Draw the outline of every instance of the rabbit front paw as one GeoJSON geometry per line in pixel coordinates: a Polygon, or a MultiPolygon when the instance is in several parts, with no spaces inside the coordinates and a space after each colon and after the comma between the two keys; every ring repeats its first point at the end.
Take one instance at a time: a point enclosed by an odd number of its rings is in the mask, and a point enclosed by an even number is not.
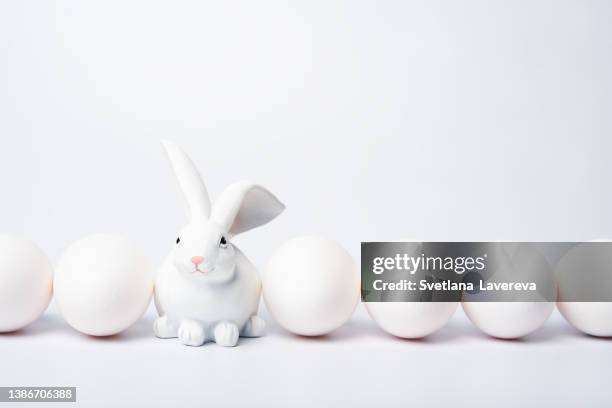
{"type": "Polygon", "coordinates": [[[254,314],[247,322],[244,327],[241,334],[242,337],[253,338],[260,337],[265,334],[266,322],[260,317],[254,314]]]}
{"type": "Polygon", "coordinates": [[[189,346],[197,347],[201,346],[205,343],[206,339],[205,331],[203,326],[199,323],[195,321],[191,320],[182,321],[178,331],[178,337],[182,344],[189,346]]]}
{"type": "Polygon", "coordinates": [[[232,347],[236,346],[238,341],[239,335],[239,330],[236,324],[229,322],[226,321],[217,323],[214,329],[214,339],[217,344],[226,347],[232,347]]]}
{"type": "Polygon", "coordinates": [[[154,321],[153,328],[155,336],[162,339],[175,338],[178,336],[177,331],[178,331],[176,325],[166,316],[161,316],[154,321]]]}

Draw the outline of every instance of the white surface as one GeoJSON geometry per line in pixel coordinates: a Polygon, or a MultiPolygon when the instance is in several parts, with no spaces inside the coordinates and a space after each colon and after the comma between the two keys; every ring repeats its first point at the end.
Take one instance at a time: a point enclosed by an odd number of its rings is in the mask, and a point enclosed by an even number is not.
{"type": "MultiPolygon", "coordinates": [[[[142,247],[157,266],[174,245],[179,228],[186,222],[159,139],[174,139],[192,155],[207,182],[213,200],[231,182],[247,178],[266,186],[287,204],[287,211],[270,225],[237,239],[242,250],[261,269],[275,248],[291,237],[314,233],[334,238],[358,258],[360,241],[418,237],[423,240],[585,240],[612,236],[612,137],[612,57],[612,2],[591,0],[477,1],[226,1],[222,2],[118,0],[89,2],[5,0],[0,5],[0,231],[17,233],[36,241],[55,263],[62,249],[80,237],[97,232],[122,233],[142,247]]],[[[22,335],[0,336],[0,385],[79,385],[80,399],[102,406],[119,406],[119,398],[158,401],[216,406],[238,399],[275,405],[302,404],[314,400],[329,406],[401,401],[403,407],[443,401],[448,405],[532,404],[545,405],[611,405],[610,341],[583,337],[556,319],[531,338],[517,343],[490,341],[460,318],[426,342],[398,341],[378,331],[359,306],[357,318],[328,341],[305,341],[277,332],[264,339],[248,341],[233,351],[214,347],[192,349],[153,338],[147,321],[119,339],[93,341],[71,331],[50,314],[22,335]]]]}
{"type": "Polygon", "coordinates": [[[52,312],[23,332],[2,337],[0,381],[2,385],[40,385],[77,386],[79,406],[96,407],[120,406],[165,407],[172,405],[184,407],[200,407],[211,401],[217,406],[367,406],[378,405],[387,407],[426,406],[496,406],[505,407],[528,406],[608,406],[612,398],[609,382],[612,375],[612,349],[610,340],[588,337],[572,329],[556,312],[541,330],[518,341],[497,340],[487,337],[472,326],[460,310],[446,327],[425,340],[403,340],[390,336],[378,328],[360,305],[355,316],[346,326],[325,338],[304,338],[291,335],[272,323],[269,335],[263,338],[242,340],[238,347],[229,349],[210,344],[197,348],[185,347],[175,340],[162,340],[154,337],[151,330],[153,314],[149,314],[123,335],[107,339],[91,338],[74,331],[52,312]]]}

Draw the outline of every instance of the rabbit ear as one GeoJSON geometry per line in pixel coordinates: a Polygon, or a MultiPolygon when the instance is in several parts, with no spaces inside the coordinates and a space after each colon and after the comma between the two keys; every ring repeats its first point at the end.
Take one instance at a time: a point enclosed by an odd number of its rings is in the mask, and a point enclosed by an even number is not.
{"type": "Polygon", "coordinates": [[[183,193],[189,212],[190,219],[201,218],[209,219],[211,208],[210,201],[206,187],[197,169],[186,153],[175,144],[168,141],[161,141],[170,162],[179,185],[183,193]]]}
{"type": "Polygon", "coordinates": [[[247,182],[240,182],[231,185],[225,189],[213,206],[210,220],[217,223],[229,234],[233,236],[265,224],[271,221],[284,211],[285,207],[275,196],[266,189],[260,186],[247,182]]]}

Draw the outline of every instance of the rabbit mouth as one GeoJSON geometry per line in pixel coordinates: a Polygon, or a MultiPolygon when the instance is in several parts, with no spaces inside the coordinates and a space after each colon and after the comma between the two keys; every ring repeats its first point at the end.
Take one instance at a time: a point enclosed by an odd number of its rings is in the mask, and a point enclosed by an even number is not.
{"type": "Polygon", "coordinates": [[[195,273],[203,274],[207,274],[213,272],[215,269],[215,267],[201,269],[198,267],[196,267],[192,272],[192,274],[197,274],[195,273]]]}

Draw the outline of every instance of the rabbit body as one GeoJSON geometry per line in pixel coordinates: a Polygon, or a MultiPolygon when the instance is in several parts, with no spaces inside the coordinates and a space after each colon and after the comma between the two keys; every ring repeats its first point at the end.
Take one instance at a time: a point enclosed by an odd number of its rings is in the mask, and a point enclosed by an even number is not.
{"type": "Polygon", "coordinates": [[[155,279],[155,305],[160,316],[166,316],[174,326],[179,327],[181,322],[189,320],[202,324],[208,337],[212,336],[211,330],[220,322],[234,322],[242,334],[250,318],[257,314],[260,298],[261,284],[258,272],[254,266],[241,251],[236,248],[236,262],[234,278],[225,284],[211,285],[196,285],[189,279],[179,273],[173,263],[172,254],[166,258],[155,279]]]}
{"type": "Polygon", "coordinates": [[[173,143],[163,142],[164,147],[186,201],[189,212],[189,221],[179,232],[176,244],[161,266],[155,281],[155,304],[160,317],[155,320],[153,329],[158,338],[178,338],[184,344],[190,346],[201,346],[209,340],[226,347],[236,346],[239,337],[258,337],[264,335],[265,323],[257,314],[261,291],[261,285],[257,269],[231,241],[234,236],[265,224],[278,216],[286,208],[279,200],[263,187],[249,182],[234,183],[224,190],[213,205],[210,201],[206,187],[197,169],[186,154],[173,143]]]}

